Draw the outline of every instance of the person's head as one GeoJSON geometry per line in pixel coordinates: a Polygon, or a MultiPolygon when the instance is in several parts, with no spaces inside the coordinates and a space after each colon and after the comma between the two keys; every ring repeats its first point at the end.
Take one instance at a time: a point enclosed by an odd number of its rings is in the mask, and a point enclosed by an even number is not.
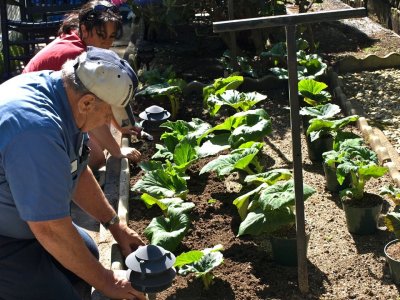
{"type": "Polygon", "coordinates": [[[88,131],[110,122],[113,113],[120,126],[124,120],[128,118],[125,108],[133,97],[138,84],[138,78],[128,62],[122,59],[114,51],[93,47],[88,47],[87,52],[83,53],[74,60],[69,60],[63,65],[62,72],[64,81],[67,88],[67,94],[70,89],[75,95],[72,108],[77,126],[83,131],[88,131]]]}
{"type": "Polygon", "coordinates": [[[115,39],[121,37],[122,33],[122,19],[118,7],[106,0],[92,0],[83,5],[79,10],[72,12],[66,16],[59,30],[59,34],[65,33],[69,33],[73,30],[77,30],[80,37],[87,46],[92,46],[106,49],[110,48],[115,39]]]}

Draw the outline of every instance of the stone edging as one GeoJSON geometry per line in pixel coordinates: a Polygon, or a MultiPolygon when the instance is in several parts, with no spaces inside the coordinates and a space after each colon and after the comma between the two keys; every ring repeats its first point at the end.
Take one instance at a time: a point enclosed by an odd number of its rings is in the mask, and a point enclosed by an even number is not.
{"type": "MultiPolygon", "coordinates": [[[[359,120],[357,122],[357,127],[361,132],[365,141],[366,141],[377,154],[379,160],[382,165],[388,167],[390,175],[397,187],[400,187],[400,156],[396,150],[381,130],[368,124],[367,117],[363,109],[357,102],[349,100],[343,92],[343,83],[341,79],[339,79],[337,74],[331,67],[328,71],[328,76],[333,93],[333,95],[339,103],[346,115],[351,115],[356,114],[360,116],[359,120]]],[[[389,55],[384,58],[380,58],[377,62],[382,62],[387,66],[382,68],[395,67],[383,60],[387,58],[391,59],[392,55],[389,55]]],[[[359,65],[354,65],[353,67],[361,68],[361,66],[365,65],[368,58],[364,60],[353,60],[353,62],[359,62],[359,65]]],[[[374,66],[375,70],[380,68],[379,64],[374,66]]],[[[400,59],[400,56],[396,55],[397,59],[400,59]]]]}
{"type": "Polygon", "coordinates": [[[382,69],[389,68],[396,68],[400,67],[400,53],[392,52],[382,58],[373,54],[368,55],[364,58],[359,59],[352,56],[346,57],[340,60],[334,64],[334,69],[337,73],[358,72],[362,71],[382,69]]]}

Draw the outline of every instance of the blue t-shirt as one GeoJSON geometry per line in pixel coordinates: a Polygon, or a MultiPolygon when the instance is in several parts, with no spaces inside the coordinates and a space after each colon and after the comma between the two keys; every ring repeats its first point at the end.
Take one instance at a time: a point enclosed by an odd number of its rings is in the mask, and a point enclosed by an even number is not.
{"type": "Polygon", "coordinates": [[[79,156],[87,142],[87,134],[80,131],[75,122],[61,78],[61,72],[43,71],[19,75],[0,85],[0,235],[16,238],[30,238],[34,237],[26,221],[42,221],[58,219],[70,215],[70,202],[79,176],[87,162],[79,156]]]}

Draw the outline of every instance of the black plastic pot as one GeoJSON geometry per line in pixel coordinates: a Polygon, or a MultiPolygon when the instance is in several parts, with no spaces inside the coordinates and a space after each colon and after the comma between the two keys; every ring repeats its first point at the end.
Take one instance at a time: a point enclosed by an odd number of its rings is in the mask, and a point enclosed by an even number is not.
{"type": "MultiPolygon", "coordinates": [[[[281,265],[288,266],[297,266],[297,241],[296,237],[292,238],[288,238],[282,237],[271,236],[270,240],[272,249],[272,255],[275,262],[281,265]]],[[[306,236],[306,246],[308,249],[308,244],[310,236],[309,232],[306,236]]]]}
{"type": "Polygon", "coordinates": [[[309,159],[313,162],[323,162],[322,153],[332,150],[333,146],[333,140],[332,136],[322,136],[316,140],[312,142],[309,136],[306,136],[306,141],[308,152],[309,159]]]}
{"type": "Polygon", "coordinates": [[[337,179],[336,171],[336,167],[335,165],[331,166],[327,165],[324,161],[323,166],[323,168],[325,176],[325,182],[327,190],[333,192],[338,192],[344,189],[349,188],[350,184],[350,178],[348,177],[345,178],[344,182],[340,185],[337,179]]]}
{"type": "Polygon", "coordinates": [[[395,239],[386,244],[384,248],[384,252],[386,260],[389,266],[390,274],[394,283],[396,284],[400,284],[400,261],[398,260],[396,260],[389,256],[387,252],[388,247],[396,243],[399,243],[400,241],[399,239],[395,239]]]}
{"type": "Polygon", "coordinates": [[[378,219],[382,209],[382,204],[377,205],[372,207],[357,207],[351,206],[343,202],[343,209],[345,213],[348,230],[350,233],[362,235],[374,234],[378,228],[378,219]]]}

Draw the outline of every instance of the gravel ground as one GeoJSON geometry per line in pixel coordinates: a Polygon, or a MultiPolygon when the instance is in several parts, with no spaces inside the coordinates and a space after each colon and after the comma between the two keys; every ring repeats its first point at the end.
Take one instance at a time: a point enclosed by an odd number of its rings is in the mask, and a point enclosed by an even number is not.
{"type": "Polygon", "coordinates": [[[343,90],[349,100],[354,100],[361,104],[368,117],[368,123],[381,129],[394,147],[400,154],[400,133],[399,129],[400,123],[400,73],[400,69],[386,69],[375,71],[365,71],[357,73],[350,73],[339,76],[343,81],[344,85],[343,90]]]}

